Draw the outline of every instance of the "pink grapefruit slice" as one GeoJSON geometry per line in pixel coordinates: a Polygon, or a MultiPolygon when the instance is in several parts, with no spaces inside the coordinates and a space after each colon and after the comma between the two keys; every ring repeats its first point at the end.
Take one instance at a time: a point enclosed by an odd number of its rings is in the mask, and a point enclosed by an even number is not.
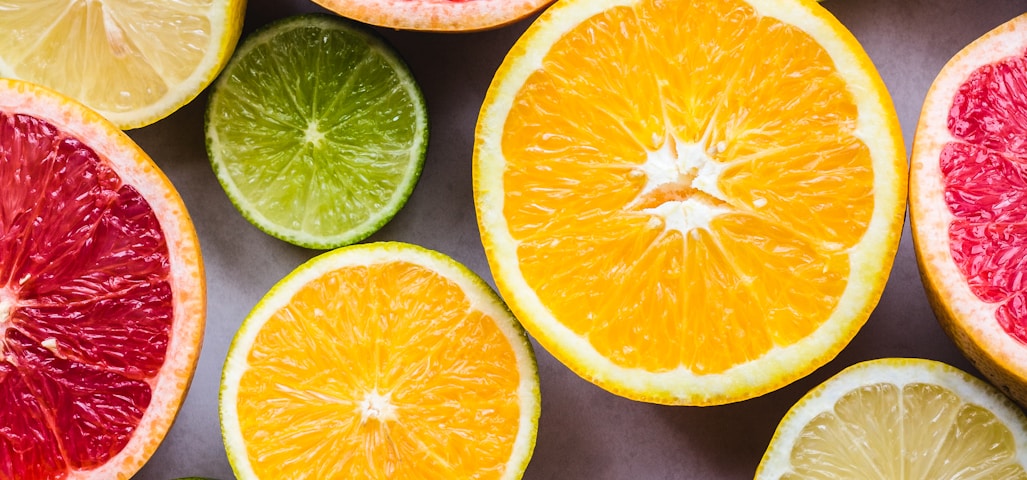
{"type": "Polygon", "coordinates": [[[502,27],[528,17],[554,0],[313,0],[318,4],[340,15],[369,24],[397,29],[448,32],[465,32],[486,30],[502,27]]]}
{"type": "Polygon", "coordinates": [[[1027,405],[1027,13],[1001,25],[965,47],[944,66],[927,93],[912,148],[910,182],[910,213],[914,243],[924,285],[941,325],[982,373],[1022,404],[1027,405]]]}
{"type": "Polygon", "coordinates": [[[0,479],[118,479],[131,477],[153,453],[171,425],[195,369],[204,326],[205,288],[198,240],[184,205],[167,178],[131,139],[98,114],[53,91],[24,82],[0,78],[0,272],[0,479]]]}

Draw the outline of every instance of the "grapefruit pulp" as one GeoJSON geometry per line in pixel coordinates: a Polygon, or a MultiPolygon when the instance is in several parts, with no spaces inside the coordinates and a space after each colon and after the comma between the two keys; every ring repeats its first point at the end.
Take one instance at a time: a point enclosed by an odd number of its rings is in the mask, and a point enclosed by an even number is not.
{"type": "Polygon", "coordinates": [[[965,47],[944,66],[927,93],[914,139],[910,164],[910,211],[913,239],[923,282],[939,322],[959,347],[984,374],[1022,404],[1027,405],[1027,217],[1027,17],[1026,13],[996,28],[965,47]]]}
{"type": "Polygon", "coordinates": [[[398,29],[449,32],[465,32],[485,30],[502,27],[522,19],[543,8],[554,0],[313,0],[323,7],[343,16],[369,24],[398,29]]]}
{"type": "Polygon", "coordinates": [[[156,449],[173,420],[195,368],[204,324],[205,295],[199,246],[183,203],[169,182],[141,149],[114,125],[80,104],[48,89],[20,81],[0,79],[0,184],[4,188],[0,203],[0,406],[0,478],[33,479],[110,479],[130,477],[156,449]]]}

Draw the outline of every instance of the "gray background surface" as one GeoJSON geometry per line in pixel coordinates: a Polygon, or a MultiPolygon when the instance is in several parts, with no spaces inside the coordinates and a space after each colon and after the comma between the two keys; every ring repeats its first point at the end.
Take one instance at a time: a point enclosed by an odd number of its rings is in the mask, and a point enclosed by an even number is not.
{"type": "MultiPolygon", "coordinates": [[[[752,476],[781,416],[806,391],[848,365],[866,359],[895,356],[935,358],[976,373],[940,329],[928,305],[917,272],[907,221],[893,271],[880,303],[864,328],[836,359],[804,379],[759,398],[719,407],[672,407],[633,402],[608,393],[577,377],[535,344],[541,377],[542,412],[534,455],[525,474],[525,479],[744,479],[752,476]]],[[[161,480],[184,476],[205,476],[227,480],[233,477],[221,442],[217,409],[218,381],[230,340],[244,317],[272,284],[317,252],[294,247],[265,235],[241,217],[227,199],[211,171],[204,148],[203,116],[207,93],[157,124],[128,132],[153,157],[178,188],[196,223],[207,271],[208,305],[207,330],[196,376],[177,421],[152,459],[134,478],[141,480],[161,480]]],[[[479,107],[495,69],[530,19],[498,30],[467,34],[440,34],[379,30],[402,53],[426,95],[432,128],[428,156],[420,182],[404,209],[370,240],[394,240],[414,243],[448,254],[492,282],[476,228],[471,189],[471,156],[473,129],[479,107]]],[[[863,44],[893,95],[908,152],[924,95],[943,64],[963,46],[981,34],[1027,10],[1027,0],[827,0],[822,4],[837,16],[863,44]]],[[[307,0],[249,0],[244,34],[278,17],[323,10],[307,0]]]]}

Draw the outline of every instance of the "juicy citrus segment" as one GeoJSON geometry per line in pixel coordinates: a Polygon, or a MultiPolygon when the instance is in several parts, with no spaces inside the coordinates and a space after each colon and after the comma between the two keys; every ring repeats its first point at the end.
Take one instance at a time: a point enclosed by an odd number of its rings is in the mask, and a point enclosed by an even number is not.
{"type": "Polygon", "coordinates": [[[343,16],[374,25],[398,29],[446,32],[470,32],[498,28],[518,21],[541,9],[554,0],[313,0],[318,4],[343,16]]]}
{"type": "Polygon", "coordinates": [[[912,359],[884,359],[864,362],[850,367],[808,393],[793,406],[782,420],[756,473],[756,479],[910,478],[915,479],[1027,479],[1027,419],[1009,400],[991,386],[957,369],[935,361],[912,359]]]}
{"type": "Polygon", "coordinates": [[[226,363],[221,402],[224,431],[233,466],[241,478],[519,478],[530,456],[538,410],[537,376],[530,347],[520,327],[483,282],[445,256],[413,246],[389,243],[347,247],[316,258],[285,279],[268,294],[240,329],[226,363]]]}
{"type": "Polygon", "coordinates": [[[0,205],[0,393],[5,427],[0,436],[0,478],[126,478],[139,469],[160,442],[174,418],[196,364],[203,330],[204,291],[198,243],[183,204],[166,178],[128,137],[95,113],[50,90],[18,81],[0,80],[0,183],[6,186],[0,205]]]}
{"type": "Polygon", "coordinates": [[[799,377],[835,354],[865,321],[886,281],[903,220],[905,179],[902,143],[890,99],[866,56],[844,28],[816,4],[788,1],[665,2],[653,0],[558,3],[541,16],[514,47],[495,77],[479,118],[475,151],[475,200],[484,245],[499,288],[531,333],[571,368],[604,387],[635,398],[672,403],[714,403],[751,397],[799,377]]]}
{"type": "Polygon", "coordinates": [[[0,41],[0,74],[46,85],[79,100],[98,111],[123,128],[134,128],[154,122],[187,103],[212,81],[229,57],[239,36],[245,0],[180,0],[161,2],[159,6],[139,0],[120,0],[103,2],[59,0],[22,0],[6,3],[4,14],[0,18],[0,29],[7,33],[0,41]]]}
{"type": "Polygon", "coordinates": [[[1023,260],[1027,251],[1027,213],[1022,205],[1027,193],[1027,172],[1023,169],[1027,154],[1027,133],[1022,122],[1027,108],[1022,99],[1027,93],[1027,15],[1022,15],[992,30],[960,51],[942,68],[927,94],[917,128],[910,164],[910,217],[918,263],[929,297],[943,327],[983,373],[1002,386],[1021,403],[1027,403],[1027,333],[1027,288],[1022,280],[1027,267],[1023,260]]]}
{"type": "Polygon", "coordinates": [[[428,125],[426,106],[416,81],[395,51],[381,39],[338,18],[325,15],[305,15],[281,20],[248,37],[215,85],[208,107],[206,131],[209,156],[218,178],[233,203],[252,223],[271,235],[303,246],[326,249],[359,241],[377,231],[404,205],[419,177],[426,153],[428,125]]]}

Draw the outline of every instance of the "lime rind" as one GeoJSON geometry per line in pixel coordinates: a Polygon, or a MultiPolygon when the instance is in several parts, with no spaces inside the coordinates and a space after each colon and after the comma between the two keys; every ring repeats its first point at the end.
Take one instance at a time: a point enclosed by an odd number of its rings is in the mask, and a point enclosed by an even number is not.
{"type": "Polygon", "coordinates": [[[379,36],[343,18],[321,14],[296,15],[267,25],[247,37],[213,87],[205,118],[207,150],[214,172],[232,203],[246,219],[267,234],[306,248],[329,249],[361,241],[386,225],[406,203],[422,172],[428,144],[428,117],[424,97],[412,73],[394,49],[379,36]]]}

